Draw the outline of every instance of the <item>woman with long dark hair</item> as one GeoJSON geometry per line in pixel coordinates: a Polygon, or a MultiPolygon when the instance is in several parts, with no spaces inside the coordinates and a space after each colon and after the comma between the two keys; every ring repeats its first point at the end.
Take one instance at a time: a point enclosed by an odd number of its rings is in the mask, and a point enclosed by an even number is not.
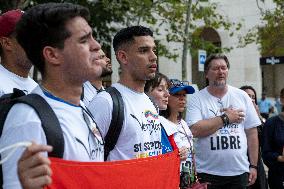
{"type": "MultiPolygon", "coordinates": [[[[168,90],[169,88],[170,82],[167,76],[161,73],[157,72],[154,78],[150,80],[147,81],[144,88],[145,93],[149,96],[156,107],[158,109],[159,113],[167,109],[168,103],[168,99],[170,95],[168,90]]],[[[163,139],[167,137],[168,138],[170,142],[172,147],[177,147],[176,144],[176,140],[174,136],[174,134],[178,132],[176,128],[172,126],[172,123],[170,122],[162,116],[160,116],[159,119],[161,123],[162,128],[162,142],[161,141],[162,148],[162,152],[163,154],[167,152],[168,146],[167,141],[163,139]]],[[[187,147],[180,147],[179,150],[179,154],[180,158],[182,161],[186,159],[188,152],[187,147]]]]}
{"type": "MultiPolygon", "coordinates": [[[[257,173],[257,178],[254,184],[248,187],[248,189],[267,189],[268,187],[266,176],[264,168],[263,163],[261,156],[262,152],[261,151],[261,145],[259,145],[259,150],[258,163],[257,168],[258,166],[257,173]]],[[[255,89],[251,86],[249,86],[245,85],[247,86],[242,86],[240,89],[244,90],[252,100],[254,106],[259,116],[262,123],[264,121],[260,114],[257,103],[257,97],[255,89]]],[[[261,138],[263,125],[261,125],[257,127],[258,132],[259,144],[261,144],[261,138]]]]}
{"type": "Polygon", "coordinates": [[[172,79],[170,82],[170,86],[169,90],[170,94],[169,98],[168,107],[167,109],[161,112],[161,115],[168,119],[172,126],[177,129],[178,133],[175,133],[175,140],[179,148],[187,147],[188,152],[184,161],[181,161],[180,188],[184,189],[188,188],[189,184],[195,182],[195,176],[193,154],[193,136],[186,122],[182,119],[182,115],[185,109],[186,105],[186,95],[191,94],[195,92],[194,88],[186,82],[182,82],[176,79],[172,79]]]}

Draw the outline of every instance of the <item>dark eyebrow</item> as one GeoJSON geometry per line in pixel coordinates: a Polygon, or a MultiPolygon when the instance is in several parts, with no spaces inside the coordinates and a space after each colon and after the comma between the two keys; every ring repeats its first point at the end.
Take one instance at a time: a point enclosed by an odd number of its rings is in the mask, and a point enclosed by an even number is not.
{"type": "Polygon", "coordinates": [[[147,49],[151,47],[148,46],[140,46],[142,47],[138,47],[138,49],[147,49]]]}
{"type": "Polygon", "coordinates": [[[85,40],[91,37],[92,33],[93,32],[90,32],[84,35],[79,38],[80,41],[85,40]]]}
{"type": "MultiPolygon", "coordinates": [[[[150,46],[142,46],[137,48],[139,49],[137,50],[147,50],[151,48],[150,46]]],[[[154,46],[153,49],[156,50],[156,46],[154,46]]]]}

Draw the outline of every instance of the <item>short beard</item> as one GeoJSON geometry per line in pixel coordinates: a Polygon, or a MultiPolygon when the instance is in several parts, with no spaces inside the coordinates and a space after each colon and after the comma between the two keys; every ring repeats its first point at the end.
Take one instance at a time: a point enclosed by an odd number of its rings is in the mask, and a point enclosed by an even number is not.
{"type": "Polygon", "coordinates": [[[106,69],[104,68],[102,71],[101,77],[104,77],[112,74],[114,72],[112,70],[106,69]]]}
{"type": "Polygon", "coordinates": [[[219,88],[225,88],[226,86],[226,81],[224,82],[218,82],[214,81],[213,84],[214,87],[219,88]]]}
{"type": "Polygon", "coordinates": [[[157,73],[154,73],[149,76],[145,78],[147,79],[144,80],[147,80],[145,81],[150,80],[155,78],[155,74],[157,73]]]}

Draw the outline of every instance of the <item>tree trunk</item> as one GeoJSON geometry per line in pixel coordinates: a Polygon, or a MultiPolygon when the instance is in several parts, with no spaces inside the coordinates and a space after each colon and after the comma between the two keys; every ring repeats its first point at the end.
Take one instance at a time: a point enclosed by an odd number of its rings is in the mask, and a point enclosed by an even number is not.
{"type": "Polygon", "coordinates": [[[189,50],[188,46],[189,38],[189,24],[190,20],[191,8],[192,0],[188,0],[187,3],[187,9],[186,18],[185,29],[183,41],[183,45],[182,60],[182,80],[187,80],[187,55],[189,50]]]}

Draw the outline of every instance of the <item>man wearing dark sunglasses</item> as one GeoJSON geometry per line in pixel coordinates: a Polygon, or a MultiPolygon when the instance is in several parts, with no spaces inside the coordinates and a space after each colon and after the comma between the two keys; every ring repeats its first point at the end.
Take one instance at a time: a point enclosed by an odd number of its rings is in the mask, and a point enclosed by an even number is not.
{"type": "Polygon", "coordinates": [[[207,187],[210,189],[244,189],[255,182],[257,175],[258,145],[258,137],[256,127],[261,124],[251,100],[247,94],[243,91],[227,84],[227,80],[229,67],[229,61],[225,55],[217,54],[213,54],[206,59],[205,66],[205,74],[208,86],[200,91],[194,94],[191,98],[187,112],[187,121],[194,136],[199,139],[196,142],[196,162],[198,175],[202,182],[207,182],[212,183],[207,187]],[[249,157],[246,155],[248,150],[249,157]]]}

